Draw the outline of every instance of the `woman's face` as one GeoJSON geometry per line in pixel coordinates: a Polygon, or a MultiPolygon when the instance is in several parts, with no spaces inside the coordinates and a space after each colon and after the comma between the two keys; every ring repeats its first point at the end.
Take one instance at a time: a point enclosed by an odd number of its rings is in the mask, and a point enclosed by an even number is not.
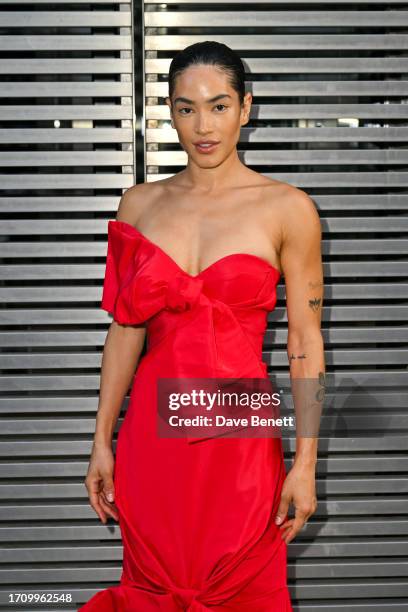
{"type": "Polygon", "coordinates": [[[166,97],[166,102],[170,109],[172,120],[172,125],[177,131],[180,143],[189,157],[201,167],[216,167],[235,149],[239,139],[241,126],[248,122],[252,97],[250,91],[245,94],[243,107],[240,106],[238,93],[230,86],[227,73],[216,66],[204,65],[196,65],[189,67],[177,76],[171,104],[170,99],[166,97]],[[217,143],[206,147],[205,141],[212,141],[217,143]]]}

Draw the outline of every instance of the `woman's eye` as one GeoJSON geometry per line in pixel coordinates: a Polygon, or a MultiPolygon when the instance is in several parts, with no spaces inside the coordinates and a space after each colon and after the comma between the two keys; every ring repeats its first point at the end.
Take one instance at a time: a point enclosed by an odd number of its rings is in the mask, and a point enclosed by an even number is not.
{"type": "MultiPolygon", "coordinates": [[[[178,112],[185,115],[191,114],[189,111],[193,110],[192,109],[187,107],[181,107],[178,112]]],[[[218,104],[213,108],[215,108],[219,110],[220,111],[222,112],[228,107],[224,104],[220,104],[222,103],[218,104]]]]}

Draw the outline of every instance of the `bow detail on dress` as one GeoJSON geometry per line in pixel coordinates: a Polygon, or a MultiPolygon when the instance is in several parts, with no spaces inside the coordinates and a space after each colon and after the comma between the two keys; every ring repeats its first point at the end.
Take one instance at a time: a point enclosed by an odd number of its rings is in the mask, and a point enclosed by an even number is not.
{"type": "Polygon", "coordinates": [[[129,324],[136,325],[144,323],[157,313],[163,309],[176,312],[181,312],[192,309],[199,299],[203,284],[203,280],[199,277],[190,276],[179,269],[169,268],[163,264],[163,260],[158,256],[162,253],[156,249],[154,244],[143,241],[142,236],[130,225],[120,222],[109,222],[108,243],[105,274],[101,307],[111,313],[116,321],[122,324],[129,324]]]}
{"type": "Polygon", "coordinates": [[[176,601],[176,603],[183,606],[183,609],[189,612],[201,612],[208,609],[205,605],[201,604],[197,598],[200,594],[200,590],[196,589],[191,589],[176,587],[178,588],[173,588],[172,593],[173,597],[176,601]]]}
{"type": "Polygon", "coordinates": [[[165,307],[170,310],[177,312],[181,312],[193,308],[196,303],[198,302],[203,285],[203,279],[191,277],[189,278],[180,273],[173,276],[173,278],[168,281],[165,290],[165,307]]]}

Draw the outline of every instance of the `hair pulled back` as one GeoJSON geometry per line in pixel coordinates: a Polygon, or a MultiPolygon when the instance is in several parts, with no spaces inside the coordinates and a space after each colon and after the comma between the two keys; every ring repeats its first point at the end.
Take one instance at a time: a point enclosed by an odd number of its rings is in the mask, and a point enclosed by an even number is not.
{"type": "Polygon", "coordinates": [[[216,41],[203,41],[191,45],[178,52],[171,61],[168,78],[169,96],[171,101],[174,92],[176,79],[184,70],[190,66],[199,65],[212,65],[218,67],[227,73],[230,85],[238,94],[240,103],[242,106],[245,93],[245,69],[241,59],[231,48],[224,44],[216,41]]]}

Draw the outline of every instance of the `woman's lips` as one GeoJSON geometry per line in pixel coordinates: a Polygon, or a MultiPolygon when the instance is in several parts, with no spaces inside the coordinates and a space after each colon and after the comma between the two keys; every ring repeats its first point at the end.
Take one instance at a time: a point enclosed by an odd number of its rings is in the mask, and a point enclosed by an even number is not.
{"type": "Polygon", "coordinates": [[[208,154],[213,152],[217,146],[218,146],[219,142],[215,143],[212,143],[207,145],[195,144],[197,151],[204,154],[208,154]]]}

